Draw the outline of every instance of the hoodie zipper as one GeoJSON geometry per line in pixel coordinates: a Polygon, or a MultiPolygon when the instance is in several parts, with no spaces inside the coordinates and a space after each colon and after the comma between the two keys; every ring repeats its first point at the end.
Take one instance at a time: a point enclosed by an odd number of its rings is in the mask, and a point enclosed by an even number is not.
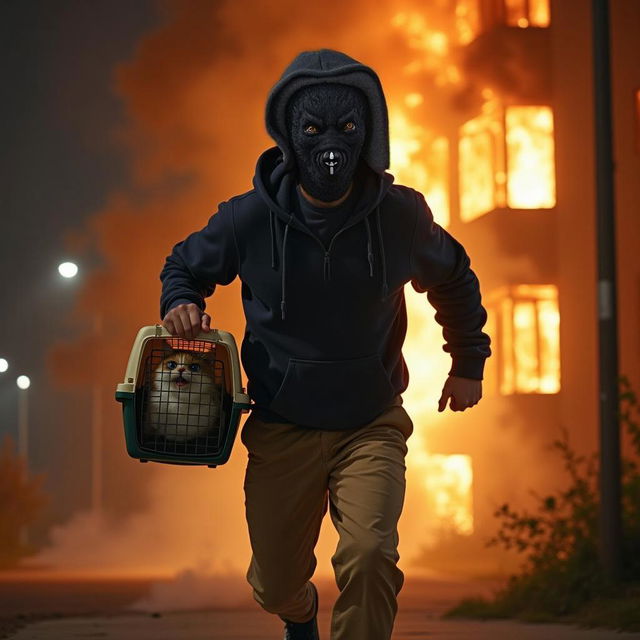
{"type": "Polygon", "coordinates": [[[335,233],[330,242],[328,248],[323,244],[321,240],[303,225],[301,223],[299,230],[303,231],[316,240],[323,250],[324,254],[323,274],[325,280],[330,279],[330,265],[331,249],[336,238],[344,231],[362,222],[371,215],[378,205],[379,197],[383,187],[382,180],[379,186],[378,199],[376,199],[376,204],[362,217],[352,221],[335,233]]]}
{"type": "Polygon", "coordinates": [[[328,247],[325,246],[320,239],[307,229],[298,229],[307,233],[310,237],[314,238],[323,250],[324,254],[324,260],[323,271],[324,279],[326,280],[330,279],[330,265],[331,251],[333,244],[338,236],[344,231],[364,221],[375,209],[374,207],[362,218],[352,222],[346,226],[343,227],[335,233],[330,242],[328,247]]]}

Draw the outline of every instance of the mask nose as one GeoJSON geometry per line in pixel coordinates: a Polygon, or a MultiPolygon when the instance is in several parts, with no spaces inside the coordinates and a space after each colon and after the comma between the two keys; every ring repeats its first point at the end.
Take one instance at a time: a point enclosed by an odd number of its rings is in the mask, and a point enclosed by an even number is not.
{"type": "Polygon", "coordinates": [[[340,170],[344,163],[344,157],[341,151],[335,150],[329,150],[322,152],[320,160],[320,164],[328,171],[329,175],[333,175],[340,170]]]}

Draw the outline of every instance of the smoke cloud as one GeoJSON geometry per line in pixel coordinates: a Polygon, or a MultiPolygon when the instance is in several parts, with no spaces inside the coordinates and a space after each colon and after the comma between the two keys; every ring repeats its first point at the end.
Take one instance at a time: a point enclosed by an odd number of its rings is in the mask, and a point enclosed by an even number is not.
{"type": "MultiPolygon", "coordinates": [[[[49,355],[52,384],[71,386],[91,379],[101,384],[109,398],[122,378],[132,342],[139,327],[159,322],[160,271],[174,244],[204,226],[220,202],[252,188],[251,180],[258,155],[273,143],[264,130],[264,106],[268,92],[286,66],[300,50],[327,47],[340,49],[378,70],[388,101],[399,100],[407,88],[432,81],[435,69],[413,64],[421,53],[402,32],[389,26],[398,10],[431,11],[423,2],[396,2],[302,3],[291,0],[276,3],[242,0],[169,0],[159,3],[163,24],[142,38],[132,59],[114,70],[113,88],[126,106],[127,121],[113,133],[113,142],[125,150],[130,162],[130,183],[121,187],[82,229],[67,238],[71,251],[98,251],[104,264],[87,277],[70,320],[101,319],[102,330],[56,344],[49,355]]],[[[215,591],[229,606],[244,600],[250,588],[242,583],[250,557],[242,488],[246,451],[238,439],[228,464],[212,470],[139,463],[126,456],[119,405],[113,401],[105,409],[105,500],[110,509],[102,518],[86,512],[52,531],[51,545],[32,561],[56,567],[101,573],[177,575],[173,588],[162,584],[139,608],[152,608],[166,601],[181,607],[178,594],[198,591],[208,603],[215,591]]],[[[486,407],[478,406],[473,413],[438,415],[435,410],[450,361],[441,349],[441,334],[424,296],[414,305],[407,345],[409,367],[416,371],[404,401],[417,426],[409,447],[421,452],[432,451],[431,432],[455,454],[458,424],[473,422],[479,446],[495,445],[497,460],[510,455],[513,466],[519,465],[516,436],[505,437],[504,428],[486,407]]],[[[423,547],[436,539],[439,525],[426,503],[424,469],[409,458],[407,505],[401,521],[400,550],[407,571],[423,547]]],[[[213,325],[234,333],[239,343],[244,330],[239,281],[218,289],[208,303],[213,325]]],[[[318,546],[318,574],[331,575],[330,558],[337,538],[326,517],[318,546]]],[[[434,107],[427,101],[425,114],[434,107]]]]}

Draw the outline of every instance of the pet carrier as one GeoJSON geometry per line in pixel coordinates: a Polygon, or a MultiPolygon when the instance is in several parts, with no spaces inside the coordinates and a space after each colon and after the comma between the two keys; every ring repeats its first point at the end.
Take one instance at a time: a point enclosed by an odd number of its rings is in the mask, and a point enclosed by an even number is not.
{"type": "Polygon", "coordinates": [[[176,464],[218,466],[228,460],[236,435],[241,414],[251,409],[250,399],[241,385],[240,367],[235,339],[230,332],[214,329],[193,339],[185,339],[172,336],[163,326],[156,325],[141,328],[136,337],[129,359],[124,382],[117,385],[116,400],[122,403],[126,445],[128,454],[144,463],[150,461],[176,464]]]}

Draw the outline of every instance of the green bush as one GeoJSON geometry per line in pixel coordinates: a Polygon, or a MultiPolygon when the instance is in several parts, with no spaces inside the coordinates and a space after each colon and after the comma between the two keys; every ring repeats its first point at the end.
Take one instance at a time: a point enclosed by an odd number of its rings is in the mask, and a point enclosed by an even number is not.
{"type": "Polygon", "coordinates": [[[599,619],[597,612],[615,608],[612,602],[625,602],[617,607],[626,614],[626,628],[633,628],[640,623],[640,608],[635,583],[640,582],[640,469],[636,458],[640,458],[639,401],[625,376],[620,378],[619,416],[630,437],[634,459],[623,459],[621,467],[623,558],[622,582],[616,586],[608,584],[601,566],[598,553],[599,526],[598,453],[580,457],[571,449],[567,429],[561,429],[561,437],[551,444],[559,452],[570,481],[567,488],[546,496],[534,495],[538,502],[534,513],[513,509],[505,503],[493,514],[502,521],[497,533],[486,542],[486,546],[500,545],[524,555],[521,573],[510,577],[506,585],[496,593],[492,603],[479,598],[467,599],[449,612],[448,616],[493,617],[515,617],[540,621],[563,617],[595,621],[599,619]]]}

